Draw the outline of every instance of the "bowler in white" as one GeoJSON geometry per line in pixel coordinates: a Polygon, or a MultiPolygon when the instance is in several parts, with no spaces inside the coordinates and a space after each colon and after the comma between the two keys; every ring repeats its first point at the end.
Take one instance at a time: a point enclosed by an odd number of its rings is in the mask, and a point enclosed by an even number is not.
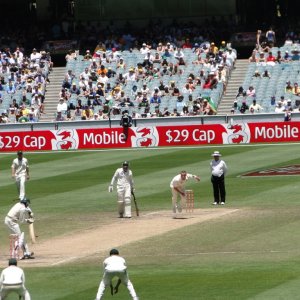
{"type": "Polygon", "coordinates": [[[174,215],[175,216],[177,212],[180,213],[182,212],[182,208],[183,208],[186,202],[185,185],[186,181],[191,178],[193,178],[198,181],[200,181],[200,177],[190,174],[185,171],[181,171],[180,174],[176,175],[172,180],[170,184],[170,186],[172,194],[172,208],[174,215]],[[180,197],[180,202],[176,201],[178,200],[178,194],[180,197]]]}

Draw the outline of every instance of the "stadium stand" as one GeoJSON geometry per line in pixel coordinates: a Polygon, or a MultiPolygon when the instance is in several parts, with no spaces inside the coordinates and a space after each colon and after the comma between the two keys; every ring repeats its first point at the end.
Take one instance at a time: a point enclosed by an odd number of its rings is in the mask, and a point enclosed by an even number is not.
{"type": "Polygon", "coordinates": [[[22,49],[17,47],[13,53],[9,48],[3,49],[0,53],[0,95],[1,123],[30,122],[37,122],[42,114],[44,113],[44,101],[47,84],[49,81],[48,76],[52,68],[52,64],[50,55],[44,51],[39,52],[34,48],[29,56],[24,56],[22,49]]]}
{"type": "MultiPolygon", "coordinates": [[[[263,113],[282,111],[282,107],[278,110],[279,100],[284,108],[299,110],[299,45],[289,40],[281,47],[261,47],[264,52],[254,51],[253,62],[249,62],[244,79],[240,84],[246,92],[251,85],[255,90],[255,97],[241,95],[237,97],[231,95],[233,76],[241,78],[240,63],[236,61],[236,51],[227,49],[232,46],[221,40],[224,33],[232,31],[233,21],[209,19],[205,21],[210,30],[200,28],[191,23],[172,23],[167,26],[150,22],[143,32],[132,31],[130,33],[111,24],[106,27],[98,27],[88,23],[70,27],[68,32],[61,31],[60,39],[77,39],[79,52],[71,51],[66,56],[66,68],[51,72],[51,58],[49,52],[37,51],[42,58],[34,59],[24,48],[19,50],[23,56],[22,64],[18,61],[16,48],[18,37],[14,43],[3,37],[1,41],[11,47],[1,47],[0,62],[0,96],[1,122],[54,121],[62,97],[68,109],[62,112],[60,119],[67,120],[89,119],[120,118],[122,111],[126,110],[138,117],[177,116],[190,116],[208,114],[248,113],[248,110],[241,112],[240,107],[244,104],[250,108],[254,101],[264,109],[258,111],[263,113]],[[69,69],[75,77],[64,81],[64,91],[58,83],[63,81],[62,74],[66,75],[69,69]],[[228,94],[232,97],[230,106],[225,108],[219,105],[228,94]],[[90,79],[82,79],[81,75],[87,67],[90,79]],[[140,93],[145,83],[149,90],[146,95],[140,93]],[[36,89],[38,73],[43,78],[36,89]],[[74,83],[79,90],[79,93],[71,90],[74,83]],[[292,90],[286,89],[287,82],[291,82],[292,90]],[[11,72],[14,68],[14,61],[17,61],[17,70],[11,72]],[[95,51],[86,52],[87,48],[93,49],[97,43],[95,51]],[[254,77],[256,70],[261,77],[254,77]],[[270,51],[273,57],[268,61],[270,51]],[[100,32],[102,36],[99,42],[98,38],[100,32]],[[153,94],[159,95],[157,101],[153,94]],[[46,97],[46,106],[42,103],[46,97]],[[53,83],[49,86],[49,78],[53,83]],[[43,114],[45,106],[47,114],[43,114]],[[53,102],[47,102],[51,97],[53,102]],[[268,76],[263,78],[266,71],[268,76]],[[104,71],[108,75],[101,75],[104,71]]],[[[54,22],[53,26],[45,27],[39,35],[38,45],[41,50],[41,41],[46,41],[45,32],[49,39],[54,38],[54,27],[60,26],[54,22]]],[[[30,38],[23,42],[29,44],[30,38]]]]}
{"type": "Polygon", "coordinates": [[[300,92],[298,88],[300,81],[300,67],[299,54],[300,48],[298,43],[287,43],[280,47],[275,47],[271,48],[269,53],[255,51],[255,60],[250,62],[242,85],[243,90],[246,91],[252,86],[255,90],[255,94],[253,95],[242,94],[237,96],[233,107],[236,113],[239,113],[242,103],[245,103],[250,106],[254,98],[257,103],[263,107],[263,112],[282,112],[287,110],[292,111],[299,111],[300,97],[300,92]],[[272,56],[276,59],[271,60],[267,59],[272,56]],[[277,109],[279,105],[281,109],[277,109]]]}
{"type": "MultiPolygon", "coordinates": [[[[181,58],[176,57],[177,53],[176,46],[169,43],[162,45],[161,49],[152,50],[149,45],[143,44],[140,49],[118,51],[114,49],[107,51],[96,50],[92,56],[88,52],[83,55],[74,55],[68,58],[66,69],[66,75],[62,85],[67,91],[63,101],[67,101],[69,110],[75,110],[79,100],[79,107],[84,115],[86,108],[92,111],[89,118],[93,120],[100,110],[105,112],[103,119],[112,109],[114,118],[121,116],[123,110],[127,110],[136,116],[152,117],[174,115],[180,116],[185,115],[215,114],[229,76],[236,58],[236,52],[230,48],[223,51],[217,49],[215,54],[213,50],[214,44],[205,42],[192,48],[184,48],[177,50],[182,54],[181,58]],[[147,88],[147,93],[142,93],[143,98],[139,98],[138,92],[142,92],[144,84],[147,88]],[[161,56],[166,65],[154,60],[155,56],[161,56]],[[111,89],[106,92],[108,82],[111,89]],[[232,58],[228,54],[234,51],[232,58]],[[137,94],[132,94],[134,88],[137,94]],[[167,108],[168,113],[162,113],[167,108]],[[125,79],[120,81],[120,76],[125,79]],[[73,86],[79,88],[73,90],[73,86]],[[175,88],[171,87],[173,82],[175,88]],[[207,110],[203,105],[208,106],[207,110]]],[[[75,119],[73,111],[66,119],[75,119]]],[[[86,119],[85,115],[82,119],[86,119]]]]}

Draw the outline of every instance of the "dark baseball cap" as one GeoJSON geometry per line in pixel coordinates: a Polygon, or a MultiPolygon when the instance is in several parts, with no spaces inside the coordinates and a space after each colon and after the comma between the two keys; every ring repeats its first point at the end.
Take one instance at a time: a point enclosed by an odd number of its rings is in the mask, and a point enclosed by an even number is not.
{"type": "Polygon", "coordinates": [[[10,258],[8,262],[8,264],[9,266],[14,265],[16,266],[17,264],[17,260],[14,258],[10,258]]]}
{"type": "Polygon", "coordinates": [[[110,255],[119,255],[119,251],[118,250],[114,248],[115,249],[111,249],[110,251],[110,255]]]}

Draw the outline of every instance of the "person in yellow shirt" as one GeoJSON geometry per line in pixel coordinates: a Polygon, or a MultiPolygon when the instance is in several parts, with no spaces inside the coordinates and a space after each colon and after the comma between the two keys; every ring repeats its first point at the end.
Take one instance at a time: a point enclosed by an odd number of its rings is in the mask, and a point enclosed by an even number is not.
{"type": "Polygon", "coordinates": [[[215,54],[218,53],[219,49],[218,48],[213,41],[210,45],[209,50],[209,52],[211,52],[215,54]]]}
{"type": "Polygon", "coordinates": [[[29,110],[25,105],[26,104],[22,104],[21,108],[20,109],[21,115],[25,117],[27,117],[28,116],[30,111],[29,110]]]}
{"type": "Polygon", "coordinates": [[[88,107],[82,110],[82,120],[89,120],[93,119],[93,110],[88,107]]]}

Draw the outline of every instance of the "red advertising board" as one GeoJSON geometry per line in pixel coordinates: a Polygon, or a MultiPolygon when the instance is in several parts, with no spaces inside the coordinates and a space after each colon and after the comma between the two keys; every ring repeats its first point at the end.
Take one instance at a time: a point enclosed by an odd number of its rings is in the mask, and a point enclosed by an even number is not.
{"type": "Polygon", "coordinates": [[[300,122],[271,122],[269,123],[238,123],[229,125],[225,124],[191,125],[181,126],[156,126],[132,127],[127,130],[122,128],[77,129],[44,130],[25,132],[21,131],[17,132],[0,132],[0,152],[23,150],[25,151],[48,150],[92,149],[103,148],[124,148],[147,147],[196,145],[227,144],[235,144],[285,142],[298,142],[300,139],[300,122]]]}

